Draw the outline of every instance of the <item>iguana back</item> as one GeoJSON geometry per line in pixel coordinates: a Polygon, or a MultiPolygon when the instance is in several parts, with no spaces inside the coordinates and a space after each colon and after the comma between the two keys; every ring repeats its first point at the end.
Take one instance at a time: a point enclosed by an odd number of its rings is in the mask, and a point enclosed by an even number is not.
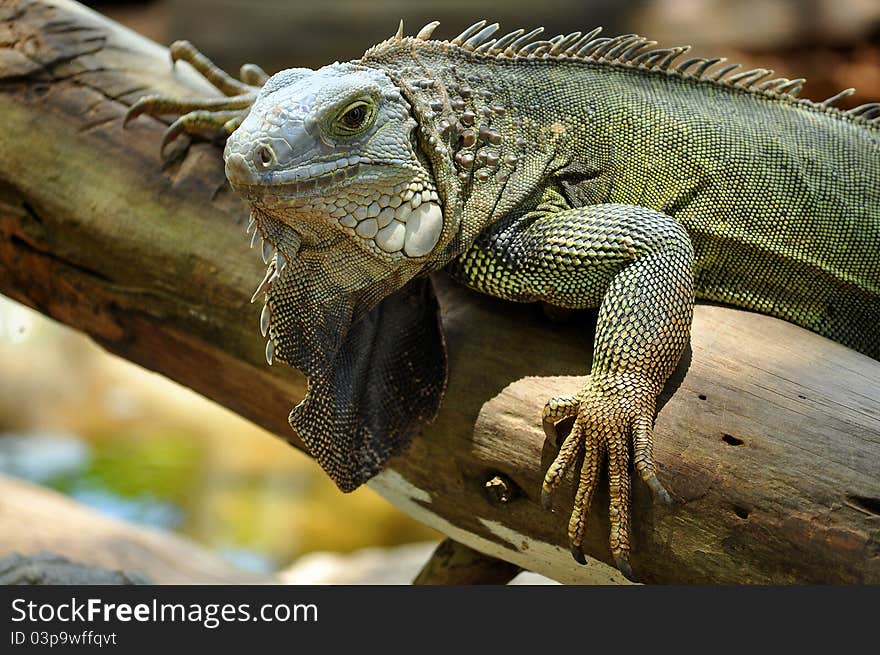
{"type": "Polygon", "coordinates": [[[483,122],[501,135],[500,155],[516,157],[520,166],[505,176],[503,164],[484,182],[470,177],[474,196],[488,195],[495,211],[492,221],[502,218],[517,202],[522,206],[533,186],[558,185],[571,207],[603,203],[645,206],[671,215],[686,228],[695,249],[695,286],[696,296],[781,317],[880,359],[880,166],[880,133],[873,104],[845,113],[832,105],[795,98],[803,80],[767,80],[773,71],[716,74],[705,59],[676,67],[669,65],[685,48],[663,49],[653,59],[629,47],[639,37],[627,36],[609,39],[585,56],[547,56],[538,49],[516,56],[430,41],[408,48],[391,40],[370,50],[362,61],[398,75],[411,84],[414,102],[428,105],[445,95],[477,109],[475,123],[483,122]],[[429,71],[436,84],[424,90],[417,80],[429,71]],[[479,105],[498,110],[481,116],[479,105]]]}

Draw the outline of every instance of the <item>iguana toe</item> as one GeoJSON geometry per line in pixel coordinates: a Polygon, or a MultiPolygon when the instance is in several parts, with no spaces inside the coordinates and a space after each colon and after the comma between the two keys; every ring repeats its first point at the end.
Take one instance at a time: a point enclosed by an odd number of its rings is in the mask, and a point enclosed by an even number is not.
{"type": "Polygon", "coordinates": [[[260,67],[253,64],[244,64],[240,71],[241,81],[236,80],[221,70],[187,41],[176,41],[170,48],[172,62],[185,61],[192,65],[200,74],[219,90],[224,93],[224,97],[190,98],[178,98],[169,96],[151,95],[142,97],[129,108],[123,119],[123,127],[139,116],[144,114],[156,117],[175,115],[179,116],[170,126],[163,137],[160,150],[163,154],[168,144],[184,133],[207,140],[223,139],[231,134],[243,121],[257,97],[260,88],[269,77],[260,67]]]}
{"type": "Polygon", "coordinates": [[[168,145],[179,136],[184,133],[208,140],[228,136],[226,125],[238,117],[239,111],[192,111],[176,119],[166,131],[160,145],[160,152],[163,153],[168,145]]]}
{"type": "Polygon", "coordinates": [[[559,447],[558,438],[558,432],[556,427],[556,423],[561,420],[568,417],[577,415],[579,404],[580,402],[577,396],[564,396],[553,398],[546,403],[543,411],[542,422],[543,428],[546,436],[555,446],[559,447]]]}
{"type": "MultiPolygon", "coordinates": [[[[180,40],[173,43],[169,47],[172,65],[179,61],[184,61],[188,63],[215,87],[226,95],[231,96],[247,93],[253,88],[245,82],[236,80],[217,66],[207,57],[195,48],[189,41],[180,40]]],[[[248,74],[253,70],[249,67],[248,74]]]]}

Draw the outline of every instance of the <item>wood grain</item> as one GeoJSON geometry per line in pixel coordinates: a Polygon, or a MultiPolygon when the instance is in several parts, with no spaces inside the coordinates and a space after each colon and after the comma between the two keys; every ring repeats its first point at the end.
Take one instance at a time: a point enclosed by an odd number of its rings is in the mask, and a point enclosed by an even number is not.
{"type": "MultiPolygon", "coordinates": [[[[244,229],[247,213],[225,183],[218,147],[199,143],[162,166],[157,153],[164,124],[142,116],[123,132],[120,121],[128,103],[155,90],[193,95],[207,90],[184,64],[170,68],[167,51],[70,1],[5,2],[0,11],[6,38],[0,48],[0,292],[88,333],[108,350],[179,381],[300,446],[286,424],[286,415],[305,390],[303,378],[290,368],[265,366],[256,308],[247,302],[264,269],[258,255],[247,250],[244,229]]],[[[634,484],[634,569],[642,581],[662,583],[880,582],[880,363],[782,321],[720,307],[700,306],[696,310],[689,370],[681,366],[656,421],[659,475],[679,501],[673,508],[655,507],[642,483],[634,484]]],[[[565,538],[570,485],[557,496],[553,514],[539,509],[539,482],[553,452],[539,426],[540,408],[549,396],[577,390],[580,375],[589,370],[592,315],[581,313],[562,323],[549,323],[537,307],[512,305],[474,294],[437,276],[450,357],[451,380],[440,416],[406,453],[370,483],[390,501],[464,545],[565,582],[615,581],[622,578],[593,559],[585,568],[572,561],[565,538]],[[509,488],[503,500],[488,482],[497,477],[509,488]]],[[[601,562],[610,562],[607,540],[607,492],[595,498],[587,551],[601,562]]]]}

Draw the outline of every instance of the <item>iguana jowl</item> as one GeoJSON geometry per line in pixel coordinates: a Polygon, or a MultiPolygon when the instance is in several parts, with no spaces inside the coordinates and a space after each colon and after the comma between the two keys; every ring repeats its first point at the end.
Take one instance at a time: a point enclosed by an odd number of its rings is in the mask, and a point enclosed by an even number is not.
{"type": "Polygon", "coordinates": [[[431,40],[434,22],[412,37],[398,35],[368,50],[360,60],[312,70],[290,69],[269,77],[252,65],[242,68],[242,83],[225,75],[184,41],[172,46],[172,57],[189,61],[229,97],[204,101],[147,97],[128,113],[182,114],[166,135],[230,133],[224,155],[230,184],[252,205],[252,225],[263,240],[267,274],[254,296],[266,299],[260,326],[268,337],[267,360],[280,359],[307,373],[309,394],[292,412],[289,421],[340,488],[350,491],[375,474],[438,410],[446,378],[445,350],[428,272],[443,267],[474,289],[506,299],[599,310],[592,368],[587,386],[575,395],[548,401],[543,418],[549,435],[561,417],[577,417],[542,485],[545,504],[581,451],[584,455],[568,535],[580,561],[588,508],[601,465],[607,461],[610,485],[611,549],[619,567],[629,575],[629,461],[659,499],[670,500],[655,474],[652,441],[655,400],[688,342],[694,296],[779,316],[880,360],[880,103],[843,111],[833,106],[850,89],[819,104],[795,97],[804,81],[775,78],[764,68],[738,73],[718,59],[682,59],[687,47],[653,49],[654,43],[634,34],[600,39],[597,30],[536,41],[539,30],[496,36],[498,25],[480,21],[451,41],[431,40]]]}

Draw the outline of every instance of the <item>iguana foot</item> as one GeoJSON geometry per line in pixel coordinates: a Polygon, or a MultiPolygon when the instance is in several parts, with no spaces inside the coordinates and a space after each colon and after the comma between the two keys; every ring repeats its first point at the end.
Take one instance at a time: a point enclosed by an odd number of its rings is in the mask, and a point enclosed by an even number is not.
{"type": "Polygon", "coordinates": [[[585,563],[582,547],[586,530],[586,519],[601,466],[607,458],[610,497],[611,549],[616,565],[627,578],[634,579],[630,561],[630,439],[636,470],[651,489],[656,499],[668,504],[673,501],[656,477],[653,454],[653,421],[656,392],[633,375],[619,375],[590,380],[586,388],[576,396],[554,398],[546,404],[543,415],[545,432],[551,440],[556,441],[555,423],[566,417],[576,416],[572,430],[561,445],[557,456],[547,471],[542,490],[542,506],[550,510],[551,494],[558,488],[566,472],[577,459],[581,450],[584,456],[568,531],[573,556],[580,563],[585,563]]]}
{"type": "Polygon", "coordinates": [[[181,60],[190,63],[201,75],[226,96],[214,98],[179,98],[157,95],[151,95],[140,98],[127,112],[123,121],[123,127],[130,121],[143,114],[156,117],[176,114],[180,116],[170,125],[163,138],[160,151],[164,153],[166,146],[183,133],[209,140],[226,137],[238,127],[247,115],[261,87],[269,77],[261,68],[253,64],[244,64],[240,70],[240,81],[231,77],[214,64],[187,41],[176,41],[170,48],[172,63],[181,60]]]}

